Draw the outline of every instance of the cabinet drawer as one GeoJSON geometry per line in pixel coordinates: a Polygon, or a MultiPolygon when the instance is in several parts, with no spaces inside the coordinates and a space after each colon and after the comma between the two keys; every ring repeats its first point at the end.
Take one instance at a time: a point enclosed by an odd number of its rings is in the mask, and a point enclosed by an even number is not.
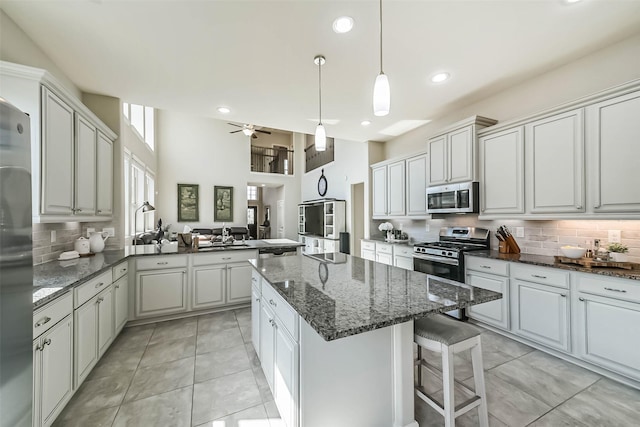
{"type": "Polygon", "coordinates": [[[495,274],[504,276],[508,276],[509,272],[509,262],[501,261],[477,257],[467,256],[465,257],[466,269],[495,274]]]}
{"type": "Polygon", "coordinates": [[[258,256],[255,250],[229,250],[215,253],[193,254],[193,266],[216,264],[223,264],[246,261],[250,259],[258,258],[258,256]]]}
{"type": "Polygon", "coordinates": [[[376,243],[376,253],[390,254],[391,256],[393,253],[393,245],[389,244],[381,243],[376,243]]]}
{"type": "Polygon", "coordinates": [[[112,283],[112,272],[110,268],[109,270],[81,285],[75,288],[75,297],[74,308],[77,308],[105,289],[112,283]]]}
{"type": "Polygon", "coordinates": [[[113,281],[115,281],[126,275],[128,271],[128,262],[123,262],[114,267],[113,268],[113,281]]]}
{"type": "Polygon", "coordinates": [[[136,260],[136,270],[146,270],[164,268],[178,268],[187,266],[187,259],[186,255],[181,256],[179,255],[174,255],[170,256],[152,256],[146,257],[136,260]]]}
{"type": "Polygon", "coordinates": [[[361,248],[362,250],[366,250],[375,251],[376,247],[376,243],[372,241],[361,240],[361,248]]]}
{"type": "Polygon", "coordinates": [[[513,264],[511,267],[511,273],[512,277],[521,280],[543,284],[556,287],[567,288],[569,287],[569,272],[556,269],[529,266],[520,264],[513,264]]]}
{"type": "Polygon", "coordinates": [[[413,256],[413,247],[409,246],[401,245],[394,245],[393,250],[394,256],[414,257],[413,256]]]}
{"type": "Polygon", "coordinates": [[[640,303],[640,281],[611,278],[593,274],[576,274],[577,287],[578,291],[591,294],[599,295],[632,302],[640,303]]]}
{"type": "Polygon", "coordinates": [[[297,342],[298,339],[298,316],[295,311],[278,293],[275,289],[269,285],[265,285],[262,290],[262,302],[270,307],[291,335],[297,342]]]}
{"type": "Polygon", "coordinates": [[[67,316],[73,312],[73,302],[72,291],[66,294],[49,303],[40,309],[33,313],[33,338],[35,339],[67,316]]]}

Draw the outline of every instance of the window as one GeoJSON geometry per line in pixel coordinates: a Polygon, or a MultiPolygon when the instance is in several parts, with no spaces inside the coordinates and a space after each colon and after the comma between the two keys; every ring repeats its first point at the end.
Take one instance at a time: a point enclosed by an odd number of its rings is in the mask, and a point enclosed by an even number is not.
{"type": "Polygon", "coordinates": [[[132,236],[137,233],[155,228],[155,211],[143,214],[139,209],[146,200],[153,206],[155,202],[155,174],[127,150],[125,150],[124,169],[125,199],[125,232],[126,236],[132,236]]]}
{"type": "Polygon", "coordinates": [[[247,200],[251,200],[253,201],[258,200],[258,187],[256,186],[247,186],[247,200]]]}
{"type": "Polygon", "coordinates": [[[153,108],[136,104],[123,103],[123,115],[128,119],[129,123],[135,131],[151,150],[154,150],[155,144],[155,136],[154,121],[155,113],[153,108]]]}

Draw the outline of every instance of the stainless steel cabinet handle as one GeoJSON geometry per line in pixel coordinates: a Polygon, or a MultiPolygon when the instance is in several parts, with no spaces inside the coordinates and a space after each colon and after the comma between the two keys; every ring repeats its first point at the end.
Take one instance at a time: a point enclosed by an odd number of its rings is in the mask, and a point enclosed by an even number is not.
{"type": "Polygon", "coordinates": [[[255,301],[258,302],[261,300],[258,298],[256,298],[255,301]]]}
{"type": "Polygon", "coordinates": [[[103,299],[105,298],[101,297],[97,299],[97,303],[99,304],[105,300],[103,299]]]}
{"type": "Polygon", "coordinates": [[[120,287],[120,285],[115,285],[115,289],[119,289],[120,287]]]}
{"type": "Polygon", "coordinates": [[[603,289],[610,291],[622,293],[626,293],[627,292],[626,290],[613,288],[606,287],[603,289]]]}
{"type": "Polygon", "coordinates": [[[233,258],[229,257],[223,257],[222,260],[230,260],[233,258]]]}
{"type": "Polygon", "coordinates": [[[52,339],[49,338],[45,339],[43,343],[42,350],[44,350],[44,346],[49,345],[51,344],[51,340],[52,339]]]}
{"type": "Polygon", "coordinates": [[[577,209],[582,209],[582,206],[581,205],[577,205],[576,208],[577,209]]]}
{"type": "Polygon", "coordinates": [[[534,274],[532,274],[532,277],[543,279],[547,279],[547,276],[538,275],[534,274]]]}
{"type": "Polygon", "coordinates": [[[275,307],[277,307],[277,304],[272,300],[274,299],[270,299],[269,302],[269,303],[275,307]]]}
{"type": "Polygon", "coordinates": [[[584,302],[586,300],[584,298],[580,297],[578,298],[580,302],[581,301],[584,302]]]}
{"type": "Polygon", "coordinates": [[[76,209],[75,212],[82,212],[82,210],[80,209],[76,209]]]}
{"type": "Polygon", "coordinates": [[[42,348],[39,344],[35,347],[34,351],[41,351],[42,349],[42,348]]]}
{"type": "Polygon", "coordinates": [[[96,289],[104,285],[104,282],[99,282],[99,283],[95,285],[95,287],[96,289]]]}
{"type": "Polygon", "coordinates": [[[165,261],[166,262],[157,262],[157,265],[166,265],[169,263],[165,261]]]}
{"type": "Polygon", "coordinates": [[[41,319],[37,322],[35,323],[35,327],[39,327],[42,326],[52,320],[51,319],[51,318],[47,316],[45,316],[45,317],[41,319]]]}
{"type": "Polygon", "coordinates": [[[566,294],[560,294],[561,297],[565,298],[566,296],[566,294]]]}
{"type": "Polygon", "coordinates": [[[479,267],[486,269],[491,269],[491,266],[483,265],[482,265],[479,267]]]}
{"type": "Polygon", "coordinates": [[[269,323],[273,326],[274,326],[274,322],[273,319],[269,319],[269,323]]]}
{"type": "Polygon", "coordinates": [[[102,213],[102,210],[97,210],[97,213],[102,213]]]}

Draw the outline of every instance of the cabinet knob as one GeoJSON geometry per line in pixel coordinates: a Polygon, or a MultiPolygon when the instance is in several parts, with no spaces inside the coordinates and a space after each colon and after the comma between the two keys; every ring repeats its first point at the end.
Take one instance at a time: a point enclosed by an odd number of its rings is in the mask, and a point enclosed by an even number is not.
{"type": "Polygon", "coordinates": [[[274,299],[270,299],[269,302],[269,303],[275,307],[277,307],[277,304],[272,300],[274,299]]]}
{"type": "Polygon", "coordinates": [[[102,213],[102,210],[97,210],[97,213],[102,213]]]}
{"type": "Polygon", "coordinates": [[[52,339],[49,338],[45,339],[43,343],[42,350],[44,350],[44,346],[49,345],[51,344],[51,340],[52,339]]]}
{"type": "Polygon", "coordinates": [[[80,209],[76,209],[75,212],[82,212],[82,210],[80,209]]]}
{"type": "Polygon", "coordinates": [[[258,298],[255,299],[256,302],[260,302],[260,299],[258,298]]]}
{"type": "Polygon", "coordinates": [[[119,289],[120,287],[120,285],[115,285],[115,289],[119,289]]]}
{"type": "Polygon", "coordinates": [[[104,301],[104,298],[103,297],[99,297],[97,300],[98,305],[99,304],[104,301]]]}
{"type": "Polygon", "coordinates": [[[566,294],[560,294],[561,297],[566,298],[566,294]]]}
{"type": "Polygon", "coordinates": [[[99,283],[95,285],[95,287],[96,289],[104,285],[104,282],[99,282],[99,283]]]}
{"type": "Polygon", "coordinates": [[[582,209],[582,206],[581,205],[577,205],[576,208],[577,209],[582,209]]]}
{"type": "Polygon", "coordinates": [[[580,302],[581,301],[584,302],[586,300],[584,298],[580,297],[578,298],[580,302]]]}
{"type": "Polygon", "coordinates": [[[41,351],[42,349],[42,348],[39,344],[35,347],[34,351],[41,351]]]}

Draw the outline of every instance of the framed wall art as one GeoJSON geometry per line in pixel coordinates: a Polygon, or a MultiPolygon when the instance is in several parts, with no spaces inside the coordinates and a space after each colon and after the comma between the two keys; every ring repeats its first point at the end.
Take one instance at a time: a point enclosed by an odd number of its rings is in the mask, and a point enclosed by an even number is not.
{"type": "Polygon", "coordinates": [[[233,222],[233,187],[221,186],[214,186],[214,222],[233,222]]]}
{"type": "Polygon", "coordinates": [[[178,222],[199,222],[199,193],[198,195],[199,188],[198,184],[178,184],[178,222]]]}

